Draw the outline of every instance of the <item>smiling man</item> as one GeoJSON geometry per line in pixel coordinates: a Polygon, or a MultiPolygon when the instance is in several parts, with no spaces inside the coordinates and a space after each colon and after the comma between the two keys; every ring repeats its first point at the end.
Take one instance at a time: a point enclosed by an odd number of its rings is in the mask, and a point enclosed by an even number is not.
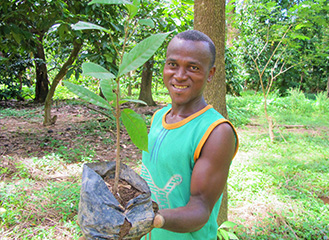
{"type": "Polygon", "coordinates": [[[215,47],[212,41],[207,35],[195,30],[190,30],[178,34],[170,41],[167,51],[166,61],[163,73],[163,79],[171,97],[172,103],[154,114],[149,135],[149,152],[143,152],[142,175],[149,185],[152,192],[152,199],[158,203],[160,209],[154,220],[154,230],[142,239],[162,240],[217,239],[216,235],[218,226],[216,221],[221,202],[223,190],[227,180],[231,162],[238,149],[238,140],[236,132],[231,123],[227,120],[211,106],[207,104],[203,96],[203,92],[207,83],[211,81],[216,69],[214,65],[216,53],[215,47]]]}

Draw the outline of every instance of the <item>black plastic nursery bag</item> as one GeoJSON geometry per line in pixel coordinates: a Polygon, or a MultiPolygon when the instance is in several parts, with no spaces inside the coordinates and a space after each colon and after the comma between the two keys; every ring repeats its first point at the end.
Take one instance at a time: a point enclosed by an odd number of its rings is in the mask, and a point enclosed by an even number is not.
{"type": "Polygon", "coordinates": [[[132,225],[128,235],[122,239],[131,239],[140,237],[151,231],[151,226],[154,216],[152,205],[151,193],[146,181],[130,168],[127,165],[121,164],[120,178],[126,181],[141,192],[142,194],[129,201],[124,210],[120,207],[118,202],[106,185],[103,179],[106,176],[114,179],[115,169],[115,162],[103,162],[99,163],[83,164],[82,182],[78,215],[78,221],[81,229],[86,239],[119,239],[120,226],[124,223],[125,219],[132,225]]]}

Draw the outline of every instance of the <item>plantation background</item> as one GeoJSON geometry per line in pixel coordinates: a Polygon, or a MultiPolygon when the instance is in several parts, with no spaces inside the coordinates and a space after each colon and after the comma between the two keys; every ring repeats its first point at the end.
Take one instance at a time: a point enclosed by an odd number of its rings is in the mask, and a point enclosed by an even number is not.
{"type": "MultiPolygon", "coordinates": [[[[275,119],[275,144],[271,143],[268,136],[266,119],[263,113],[262,95],[244,91],[242,97],[227,96],[230,119],[237,128],[240,139],[240,149],[232,164],[228,184],[228,219],[238,224],[233,230],[240,239],[326,239],[329,234],[329,190],[328,186],[329,132],[328,112],[329,100],[323,95],[317,96],[315,100],[305,98],[304,94],[293,89],[287,97],[278,97],[276,93],[270,96],[271,106],[270,110],[275,119]]],[[[1,155],[0,210],[1,223],[0,234],[1,239],[76,239],[82,234],[76,223],[81,179],[81,167],[83,163],[95,161],[108,161],[115,155],[113,134],[114,130],[112,121],[104,121],[104,117],[89,109],[87,104],[75,99],[57,101],[53,110],[59,117],[59,121],[54,125],[47,127],[41,126],[43,106],[30,103],[8,102],[1,102],[0,120],[1,128],[1,142],[0,151],[1,155]]],[[[121,144],[124,162],[139,172],[141,161],[141,153],[124,132],[121,144]]],[[[148,123],[153,112],[170,101],[167,94],[159,94],[157,100],[158,106],[152,107],[130,106],[143,115],[148,123]]],[[[66,99],[70,98],[65,87],[60,87],[59,91],[66,99]]]]}
{"type": "MultiPolygon", "coordinates": [[[[67,81],[83,86],[99,94],[99,80],[82,74],[81,65],[86,62],[97,63],[115,75],[118,71],[118,54],[113,47],[121,48],[125,23],[134,29],[129,38],[132,47],[138,42],[151,34],[172,31],[172,34],[193,28],[193,10],[200,1],[141,1],[141,6],[134,19],[127,23],[127,7],[119,5],[88,5],[88,1],[3,1],[0,7],[0,202],[0,239],[77,239],[82,234],[76,223],[81,179],[81,165],[86,162],[111,160],[115,154],[114,121],[99,114],[101,110],[79,100],[66,89],[61,80],[67,81]],[[51,114],[56,117],[53,125],[43,126],[45,102],[49,90],[58,79],[59,83],[51,100],[51,114]],[[78,30],[73,27],[78,21],[92,22],[109,30],[111,38],[102,31],[88,30],[78,30]]],[[[327,0],[277,1],[249,0],[244,2],[226,1],[226,46],[225,50],[226,104],[229,118],[237,128],[241,143],[238,154],[232,163],[228,184],[228,219],[238,224],[233,230],[240,239],[328,239],[329,233],[329,145],[329,57],[328,40],[329,6],[327,0]],[[269,136],[269,118],[273,123],[273,140],[269,136]]],[[[143,66],[120,79],[122,97],[145,100],[149,105],[144,107],[133,104],[126,104],[142,115],[148,125],[152,114],[170,101],[162,82],[162,71],[167,41],[143,66]]],[[[132,143],[127,133],[123,129],[121,146],[123,161],[139,172],[141,161],[141,152],[132,143]]]]}

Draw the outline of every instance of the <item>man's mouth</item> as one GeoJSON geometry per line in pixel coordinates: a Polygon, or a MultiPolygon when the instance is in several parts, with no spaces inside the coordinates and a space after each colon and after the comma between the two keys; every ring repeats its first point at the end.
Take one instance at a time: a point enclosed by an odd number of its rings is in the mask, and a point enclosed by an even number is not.
{"type": "Polygon", "coordinates": [[[184,89],[188,87],[186,86],[176,85],[172,85],[176,88],[179,89],[184,89]]]}

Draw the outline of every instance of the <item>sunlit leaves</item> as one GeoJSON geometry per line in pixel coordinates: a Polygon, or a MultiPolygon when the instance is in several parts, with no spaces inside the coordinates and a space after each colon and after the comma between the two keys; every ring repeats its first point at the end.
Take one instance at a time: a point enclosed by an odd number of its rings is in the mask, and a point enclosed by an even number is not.
{"type": "Polygon", "coordinates": [[[138,21],[140,25],[141,25],[150,26],[148,27],[154,28],[155,26],[155,25],[152,19],[141,19],[138,21]]]}
{"type": "Polygon", "coordinates": [[[100,79],[111,79],[115,78],[115,76],[103,67],[97,64],[90,62],[86,62],[88,63],[83,63],[82,66],[83,74],[89,76],[94,77],[100,79]]]}
{"type": "Polygon", "coordinates": [[[133,143],[140,149],[146,151],[148,151],[148,141],[147,128],[145,124],[144,120],[141,116],[131,109],[123,109],[121,113],[121,115],[122,121],[133,143]]]}
{"type": "Polygon", "coordinates": [[[103,94],[109,103],[113,106],[114,106],[115,102],[115,93],[114,95],[113,90],[114,88],[112,83],[111,80],[107,79],[104,79],[100,81],[100,84],[101,90],[103,94]]]}
{"type": "Polygon", "coordinates": [[[88,4],[97,4],[95,3],[102,4],[133,4],[130,1],[126,0],[93,0],[88,4]]]}
{"type": "Polygon", "coordinates": [[[137,13],[140,6],[140,0],[133,0],[133,4],[127,4],[126,7],[128,11],[130,19],[131,18],[133,18],[137,13]]]}
{"type": "Polygon", "coordinates": [[[67,81],[63,81],[65,86],[72,92],[82,99],[90,103],[103,108],[110,110],[112,110],[112,108],[110,104],[104,99],[98,95],[86,88],[85,88],[82,86],[71,83],[67,81]]]}
{"type": "Polygon", "coordinates": [[[124,55],[122,62],[119,68],[119,72],[118,76],[120,76],[134,70],[145,63],[155,52],[162,44],[165,39],[170,33],[170,32],[166,33],[163,33],[152,35],[136,45],[130,52],[124,55]]]}
{"type": "Polygon", "coordinates": [[[77,30],[87,30],[91,29],[95,30],[99,30],[107,32],[108,30],[98,25],[92,23],[81,21],[80,21],[75,24],[73,24],[71,25],[72,29],[77,30]]]}

